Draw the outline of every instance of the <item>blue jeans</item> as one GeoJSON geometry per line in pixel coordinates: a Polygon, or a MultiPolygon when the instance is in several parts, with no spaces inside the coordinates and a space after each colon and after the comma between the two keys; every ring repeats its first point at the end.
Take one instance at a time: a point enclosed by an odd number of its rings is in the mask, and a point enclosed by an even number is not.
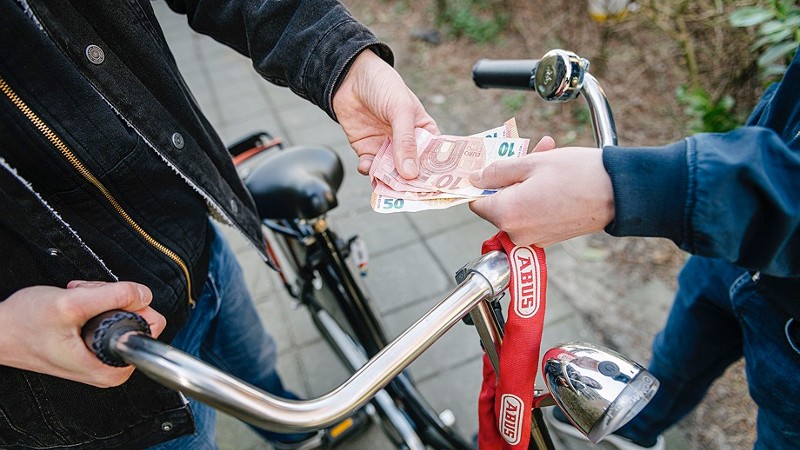
{"type": "MultiPolygon", "coordinates": [[[[171,345],[205,361],[246,382],[279,397],[294,399],[298,397],[285,389],[276,370],[276,348],[273,339],[264,329],[245,284],[242,271],[233,253],[217,229],[211,248],[208,276],[201,294],[186,324],[177,334],[171,345]]],[[[190,398],[189,402],[194,416],[196,429],[195,434],[181,437],[154,447],[158,450],[189,450],[216,449],[215,438],[215,409],[190,398]]],[[[308,434],[287,435],[270,432],[253,427],[261,436],[270,441],[294,442],[307,438],[308,434]]]]}
{"type": "Polygon", "coordinates": [[[649,369],[661,382],[660,390],[640,414],[617,433],[645,445],[655,442],[656,436],[681,419],[700,402],[711,384],[732,363],[744,355],[750,395],[758,406],[756,449],[800,449],[800,350],[797,324],[790,316],[778,309],[760,293],[748,272],[723,261],[691,256],[679,276],[679,288],[664,330],[656,336],[653,345],[653,357],[649,369]]]}

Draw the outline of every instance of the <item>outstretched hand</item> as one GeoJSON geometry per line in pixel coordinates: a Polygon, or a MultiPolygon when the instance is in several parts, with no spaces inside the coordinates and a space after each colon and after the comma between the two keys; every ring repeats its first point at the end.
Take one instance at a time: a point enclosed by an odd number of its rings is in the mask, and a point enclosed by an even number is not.
{"type": "Polygon", "coordinates": [[[613,191],[610,179],[603,165],[601,148],[576,147],[555,149],[555,143],[551,137],[544,137],[530,154],[514,161],[498,161],[471,176],[471,181],[477,188],[505,188],[494,194],[477,200],[470,204],[470,208],[478,215],[508,233],[512,240],[519,244],[533,244],[542,247],[574,237],[600,231],[614,219],[613,191]]]}
{"type": "Polygon", "coordinates": [[[149,324],[154,338],[161,334],[166,324],[165,318],[148,306],[152,299],[152,292],[146,287],[134,282],[123,282],[109,283],[103,282],[71,281],[65,289],[49,286],[33,286],[17,291],[0,304],[0,364],[51,375],[99,387],[110,387],[120,385],[128,379],[133,371],[133,367],[116,368],[104,364],[87,348],[81,335],[81,329],[88,320],[106,311],[117,309],[135,312],[142,316],[149,324]]]}
{"type": "Polygon", "coordinates": [[[370,50],[364,50],[356,58],[332,100],[332,105],[338,121],[344,130],[351,145],[359,157],[358,170],[361,174],[368,174],[375,155],[388,136],[392,140],[394,161],[400,175],[408,179],[417,177],[419,169],[414,129],[423,128],[432,133],[439,134],[438,128],[435,122],[428,114],[416,96],[406,85],[398,73],[388,64],[370,50]]]}

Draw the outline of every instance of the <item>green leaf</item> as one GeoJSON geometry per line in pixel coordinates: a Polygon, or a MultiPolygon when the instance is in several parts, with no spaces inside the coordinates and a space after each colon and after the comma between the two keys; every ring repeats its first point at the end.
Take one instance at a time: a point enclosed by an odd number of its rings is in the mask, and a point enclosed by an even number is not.
{"type": "Polygon", "coordinates": [[[759,24],[775,17],[774,12],[760,7],[744,7],[733,12],[729,18],[731,25],[738,27],[747,27],[759,24]]]}
{"type": "Polygon", "coordinates": [[[763,36],[767,41],[767,43],[776,44],[784,41],[791,37],[794,31],[790,28],[780,29],[779,31],[768,35],[763,36]]]}
{"type": "Polygon", "coordinates": [[[787,69],[787,65],[778,64],[775,64],[762,68],[761,75],[762,78],[782,77],[787,69]]]}
{"type": "Polygon", "coordinates": [[[787,11],[791,10],[794,6],[795,8],[797,6],[794,4],[796,0],[782,0],[781,3],[782,8],[787,11]]]}
{"type": "Polygon", "coordinates": [[[758,58],[757,62],[759,66],[764,67],[768,66],[782,59],[787,57],[789,53],[797,47],[797,43],[793,42],[787,42],[785,43],[779,44],[768,47],[762,55],[758,58]]]}
{"type": "Polygon", "coordinates": [[[777,20],[771,20],[762,24],[758,30],[759,34],[763,35],[767,35],[772,34],[776,32],[785,30],[786,29],[783,21],[777,20]]]}

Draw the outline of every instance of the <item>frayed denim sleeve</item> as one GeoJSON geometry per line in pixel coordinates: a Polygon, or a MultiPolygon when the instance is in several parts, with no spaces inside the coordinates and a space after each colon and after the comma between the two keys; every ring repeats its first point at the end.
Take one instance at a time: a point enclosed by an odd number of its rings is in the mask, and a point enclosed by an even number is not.
{"type": "Polygon", "coordinates": [[[368,47],[389,63],[394,64],[391,50],[351,15],[347,9],[336,0],[257,1],[229,0],[166,0],[172,10],[186,15],[190,26],[197,32],[205,34],[251,58],[258,73],[273,84],[290,87],[296,94],[313,102],[335,119],[331,103],[332,96],[355,56],[368,47]]]}

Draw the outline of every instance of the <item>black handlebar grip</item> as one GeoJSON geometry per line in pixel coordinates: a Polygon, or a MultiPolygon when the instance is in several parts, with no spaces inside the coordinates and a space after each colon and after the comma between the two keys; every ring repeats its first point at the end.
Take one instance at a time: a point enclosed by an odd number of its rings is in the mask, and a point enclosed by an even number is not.
{"type": "Polygon", "coordinates": [[[473,80],[478,87],[483,88],[496,88],[530,90],[533,89],[533,77],[535,70],[539,64],[539,60],[503,60],[481,59],[475,63],[472,70],[473,80]]]}
{"type": "Polygon", "coordinates": [[[82,336],[88,348],[104,363],[116,367],[124,367],[128,365],[122,358],[117,355],[112,346],[112,339],[125,333],[133,331],[140,332],[150,335],[151,331],[147,321],[136,313],[118,310],[113,310],[101,314],[89,320],[82,329],[82,336]]]}

